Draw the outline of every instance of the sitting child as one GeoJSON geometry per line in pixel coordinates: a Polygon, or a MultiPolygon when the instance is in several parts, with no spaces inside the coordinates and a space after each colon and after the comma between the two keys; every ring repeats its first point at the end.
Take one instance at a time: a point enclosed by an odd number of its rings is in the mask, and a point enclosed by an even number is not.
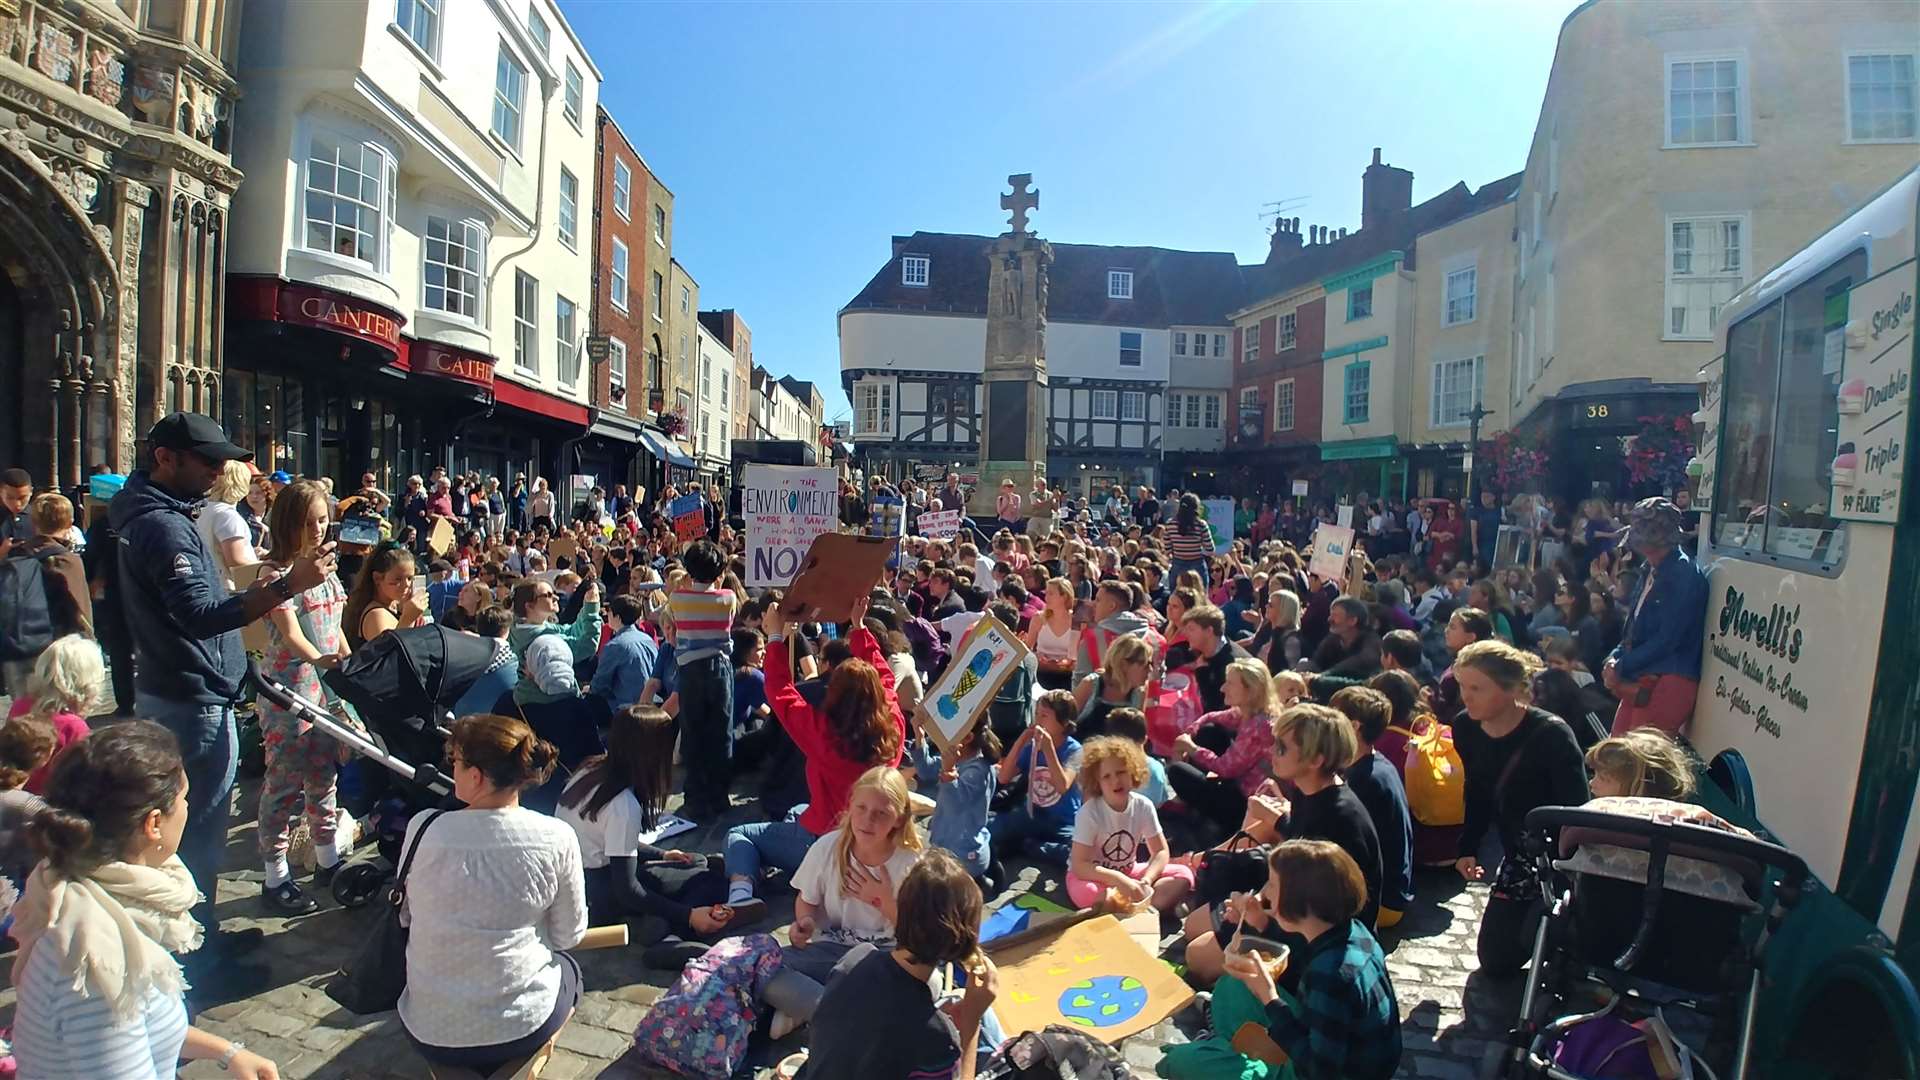
{"type": "Polygon", "coordinates": [[[1296,704],[1307,696],[1308,688],[1302,673],[1292,671],[1283,671],[1273,675],[1272,684],[1276,710],[1283,710],[1296,704]]]}
{"type": "Polygon", "coordinates": [[[947,1077],[972,1074],[961,1064],[991,1050],[998,1034],[988,1010],[997,992],[997,975],[991,962],[977,952],[983,898],[965,867],[938,848],[923,855],[899,887],[897,944],[888,952],[866,942],[854,947],[838,962],[813,1018],[809,1055],[797,1079],[850,1077],[947,1077]],[[950,963],[969,965],[967,990],[957,1001],[937,1007],[929,985],[936,969],[950,963]]]}
{"type": "Polygon", "coordinates": [[[1028,783],[1023,803],[996,816],[990,828],[995,858],[1006,859],[1031,848],[1034,856],[1063,867],[1070,859],[1074,821],[1082,803],[1082,794],[1075,782],[1081,745],[1073,736],[1077,711],[1072,694],[1064,691],[1048,691],[1035,706],[1033,723],[1021,734],[998,765],[998,782],[1005,787],[1024,773],[1028,783]]]}
{"type": "MultiPolygon", "coordinates": [[[[100,647],[90,638],[76,633],[56,638],[36,659],[23,688],[19,688],[7,715],[9,719],[30,716],[51,724],[57,736],[55,754],[87,735],[90,729],[84,717],[100,704],[107,680],[100,647]]],[[[51,768],[49,758],[25,780],[25,790],[42,794],[51,768]]]]}
{"type": "Polygon", "coordinates": [[[1336,691],[1329,704],[1352,721],[1359,744],[1356,758],[1345,772],[1346,780],[1367,811],[1379,842],[1382,865],[1381,900],[1377,926],[1383,929],[1397,925],[1413,900],[1412,865],[1412,825],[1401,774],[1375,747],[1392,718],[1393,706],[1384,694],[1371,688],[1355,686],[1336,691]]]}
{"type": "Polygon", "coordinates": [[[995,788],[995,764],[1001,757],[1001,747],[984,712],[951,752],[943,755],[927,747],[924,736],[911,741],[908,748],[920,790],[935,789],[935,807],[927,826],[930,846],[951,852],[985,890],[993,887],[987,883],[992,860],[989,807],[995,788]]]}
{"type": "MultiPolygon", "coordinates": [[[[1308,703],[1285,710],[1275,725],[1271,770],[1275,780],[1298,791],[1273,826],[1283,838],[1329,840],[1342,847],[1360,868],[1365,886],[1364,901],[1358,915],[1366,926],[1374,925],[1379,904],[1381,865],[1378,837],[1364,805],[1341,775],[1341,764],[1358,757],[1358,740],[1346,716],[1329,707],[1308,703]]],[[[1209,981],[1222,971],[1223,948],[1235,923],[1249,917],[1256,933],[1268,923],[1254,898],[1238,905],[1226,904],[1217,912],[1203,906],[1192,913],[1185,926],[1189,941],[1185,957],[1191,979],[1209,981]]]]}
{"type": "Polygon", "coordinates": [[[891,950],[896,943],[897,890],[918,858],[923,844],[912,822],[908,787],[899,770],[889,766],[876,766],[866,771],[850,789],[848,808],[837,828],[814,841],[791,880],[797,895],[789,946],[782,950],[783,968],[766,984],[765,1001],[776,1009],[769,1034],[776,1041],[811,1019],[835,966],[856,946],[864,942],[891,950]]]}
{"type": "Polygon", "coordinates": [[[1102,906],[1121,912],[1152,899],[1157,910],[1169,910],[1192,888],[1194,871],[1184,865],[1169,864],[1169,849],[1152,802],[1136,789],[1148,779],[1147,758],[1139,744],[1117,736],[1104,736],[1090,741],[1082,750],[1079,783],[1084,800],[1074,822],[1071,864],[1065,882],[1068,898],[1079,908],[1102,906]],[[1149,857],[1144,864],[1138,858],[1143,843],[1149,857]]]}
{"type": "Polygon", "coordinates": [[[57,738],[54,727],[45,720],[30,716],[20,716],[9,720],[0,729],[0,872],[17,890],[24,891],[28,874],[40,859],[28,841],[27,826],[46,806],[44,801],[25,787],[29,775],[43,768],[54,755],[57,738]]]}
{"type": "Polygon", "coordinates": [[[659,707],[635,705],[613,715],[605,754],[585,760],[558,800],[555,816],[572,827],[580,845],[589,915],[597,925],[653,914],[665,921],[672,937],[642,953],[649,967],[676,968],[703,950],[693,939],[710,940],[764,916],[766,901],[754,898],[727,905],[728,884],[720,858],[661,849],[638,838],[655,828],[671,789],[671,758],[676,734],[673,720],[659,707]]]}
{"type": "Polygon", "coordinates": [[[1366,901],[1366,885],[1359,867],[1341,846],[1324,840],[1289,840],[1271,854],[1263,907],[1296,944],[1284,959],[1263,955],[1258,947],[1230,949],[1224,964],[1228,977],[1217,982],[1209,1008],[1211,1037],[1167,1049],[1156,1070],[1171,1080],[1207,1080],[1220,1076],[1267,1080],[1390,1080],[1400,1063],[1402,1041],[1397,1001],[1379,944],[1357,917],[1366,901]],[[1233,1044],[1249,1024],[1262,1031],[1270,1053],[1255,1057],[1242,1054],[1233,1044]],[[1297,991],[1288,994],[1274,982],[1281,971],[1297,973],[1297,991]]]}
{"type": "Polygon", "coordinates": [[[1680,801],[1689,798],[1695,789],[1695,774],[1685,754],[1673,737],[1656,728],[1642,727],[1598,742],[1587,752],[1586,762],[1592,774],[1589,786],[1593,797],[1639,796],[1680,801]]]}
{"type": "MultiPolygon", "coordinates": [[[[1107,734],[1124,738],[1137,744],[1145,751],[1147,747],[1148,731],[1146,716],[1141,710],[1132,708],[1116,708],[1109,712],[1107,718],[1107,734]]],[[[1160,759],[1149,755],[1147,761],[1149,777],[1142,791],[1158,811],[1171,796],[1165,765],[1160,759]]]]}

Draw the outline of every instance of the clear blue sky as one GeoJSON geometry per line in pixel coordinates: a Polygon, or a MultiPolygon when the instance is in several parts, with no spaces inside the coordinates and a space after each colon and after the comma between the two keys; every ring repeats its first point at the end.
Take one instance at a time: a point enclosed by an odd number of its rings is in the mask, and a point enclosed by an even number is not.
{"type": "Polygon", "coordinates": [[[1414,172],[1416,201],[1463,180],[1475,188],[1523,167],[1562,20],[1575,0],[1218,3],[639,3],[634,0],[561,0],[568,18],[605,75],[601,100],[675,196],[675,255],[700,281],[703,308],[737,307],[751,326],[756,360],[775,372],[815,380],[827,395],[829,417],[844,415],[835,315],[889,255],[889,236],[918,229],[996,234],[1005,228],[997,202],[1008,173],[1032,172],[1043,199],[1032,226],[1049,240],[1233,251],[1246,263],[1263,258],[1268,242],[1261,204],[1284,199],[1303,223],[1358,228],[1361,172],[1379,145],[1386,161],[1414,172]]]}

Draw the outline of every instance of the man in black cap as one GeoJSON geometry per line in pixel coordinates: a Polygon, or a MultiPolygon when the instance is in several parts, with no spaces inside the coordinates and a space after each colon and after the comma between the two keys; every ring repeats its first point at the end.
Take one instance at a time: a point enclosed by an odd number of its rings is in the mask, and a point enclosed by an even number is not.
{"type": "Polygon", "coordinates": [[[194,986],[204,988],[218,978],[231,990],[266,981],[266,967],[230,963],[232,953],[258,943],[258,934],[219,934],[214,908],[238,753],[233,705],[241,696],[247,661],[240,630],[286,600],[324,581],[334,567],[333,544],[326,544],[313,556],[296,559],[284,573],[262,579],[246,592],[230,596],[218,567],[195,526],[193,514],[227,461],[251,459],[251,453],[229,441],[220,424],[207,416],[176,411],[160,419],[148,433],[149,468],[135,471],[109,505],[110,524],[119,540],[122,602],[137,656],[135,712],[168,727],[178,738],[189,783],[188,818],[179,853],[207,899],[194,912],[208,933],[205,946],[189,958],[194,986]]]}

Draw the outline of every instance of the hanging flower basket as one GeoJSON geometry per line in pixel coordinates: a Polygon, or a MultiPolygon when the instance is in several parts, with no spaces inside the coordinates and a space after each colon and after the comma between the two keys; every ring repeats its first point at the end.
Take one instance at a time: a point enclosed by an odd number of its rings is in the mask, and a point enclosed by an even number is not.
{"type": "Polygon", "coordinates": [[[657,419],[658,426],[664,433],[671,437],[676,437],[686,430],[687,424],[685,417],[677,413],[662,413],[657,419]]]}
{"type": "Polygon", "coordinates": [[[1549,474],[1549,457],[1536,438],[1504,431],[1495,435],[1485,446],[1488,472],[1486,483],[1502,498],[1514,494],[1538,491],[1549,474]]]}
{"type": "Polygon", "coordinates": [[[1686,416],[1644,416],[1637,418],[1642,430],[1630,439],[1624,455],[1629,483],[1636,497],[1659,494],[1689,485],[1688,464],[1696,452],[1692,419],[1686,416]]]}

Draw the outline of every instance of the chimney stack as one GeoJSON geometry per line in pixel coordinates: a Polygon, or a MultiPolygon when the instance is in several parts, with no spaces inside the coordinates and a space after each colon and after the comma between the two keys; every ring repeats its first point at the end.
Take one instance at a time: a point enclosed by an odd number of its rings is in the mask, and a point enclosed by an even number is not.
{"type": "Polygon", "coordinates": [[[891,240],[892,256],[897,258],[901,253],[911,238],[910,236],[900,235],[892,235],[891,240]]]}
{"type": "Polygon", "coordinates": [[[1411,208],[1413,174],[1409,171],[1382,164],[1380,147],[1373,150],[1372,162],[1363,174],[1362,230],[1385,226],[1395,215],[1411,208]]]}
{"type": "Polygon", "coordinates": [[[1299,253],[1302,248],[1303,242],[1299,230],[1299,218],[1278,217],[1275,222],[1267,264],[1275,265],[1299,253]]]}

